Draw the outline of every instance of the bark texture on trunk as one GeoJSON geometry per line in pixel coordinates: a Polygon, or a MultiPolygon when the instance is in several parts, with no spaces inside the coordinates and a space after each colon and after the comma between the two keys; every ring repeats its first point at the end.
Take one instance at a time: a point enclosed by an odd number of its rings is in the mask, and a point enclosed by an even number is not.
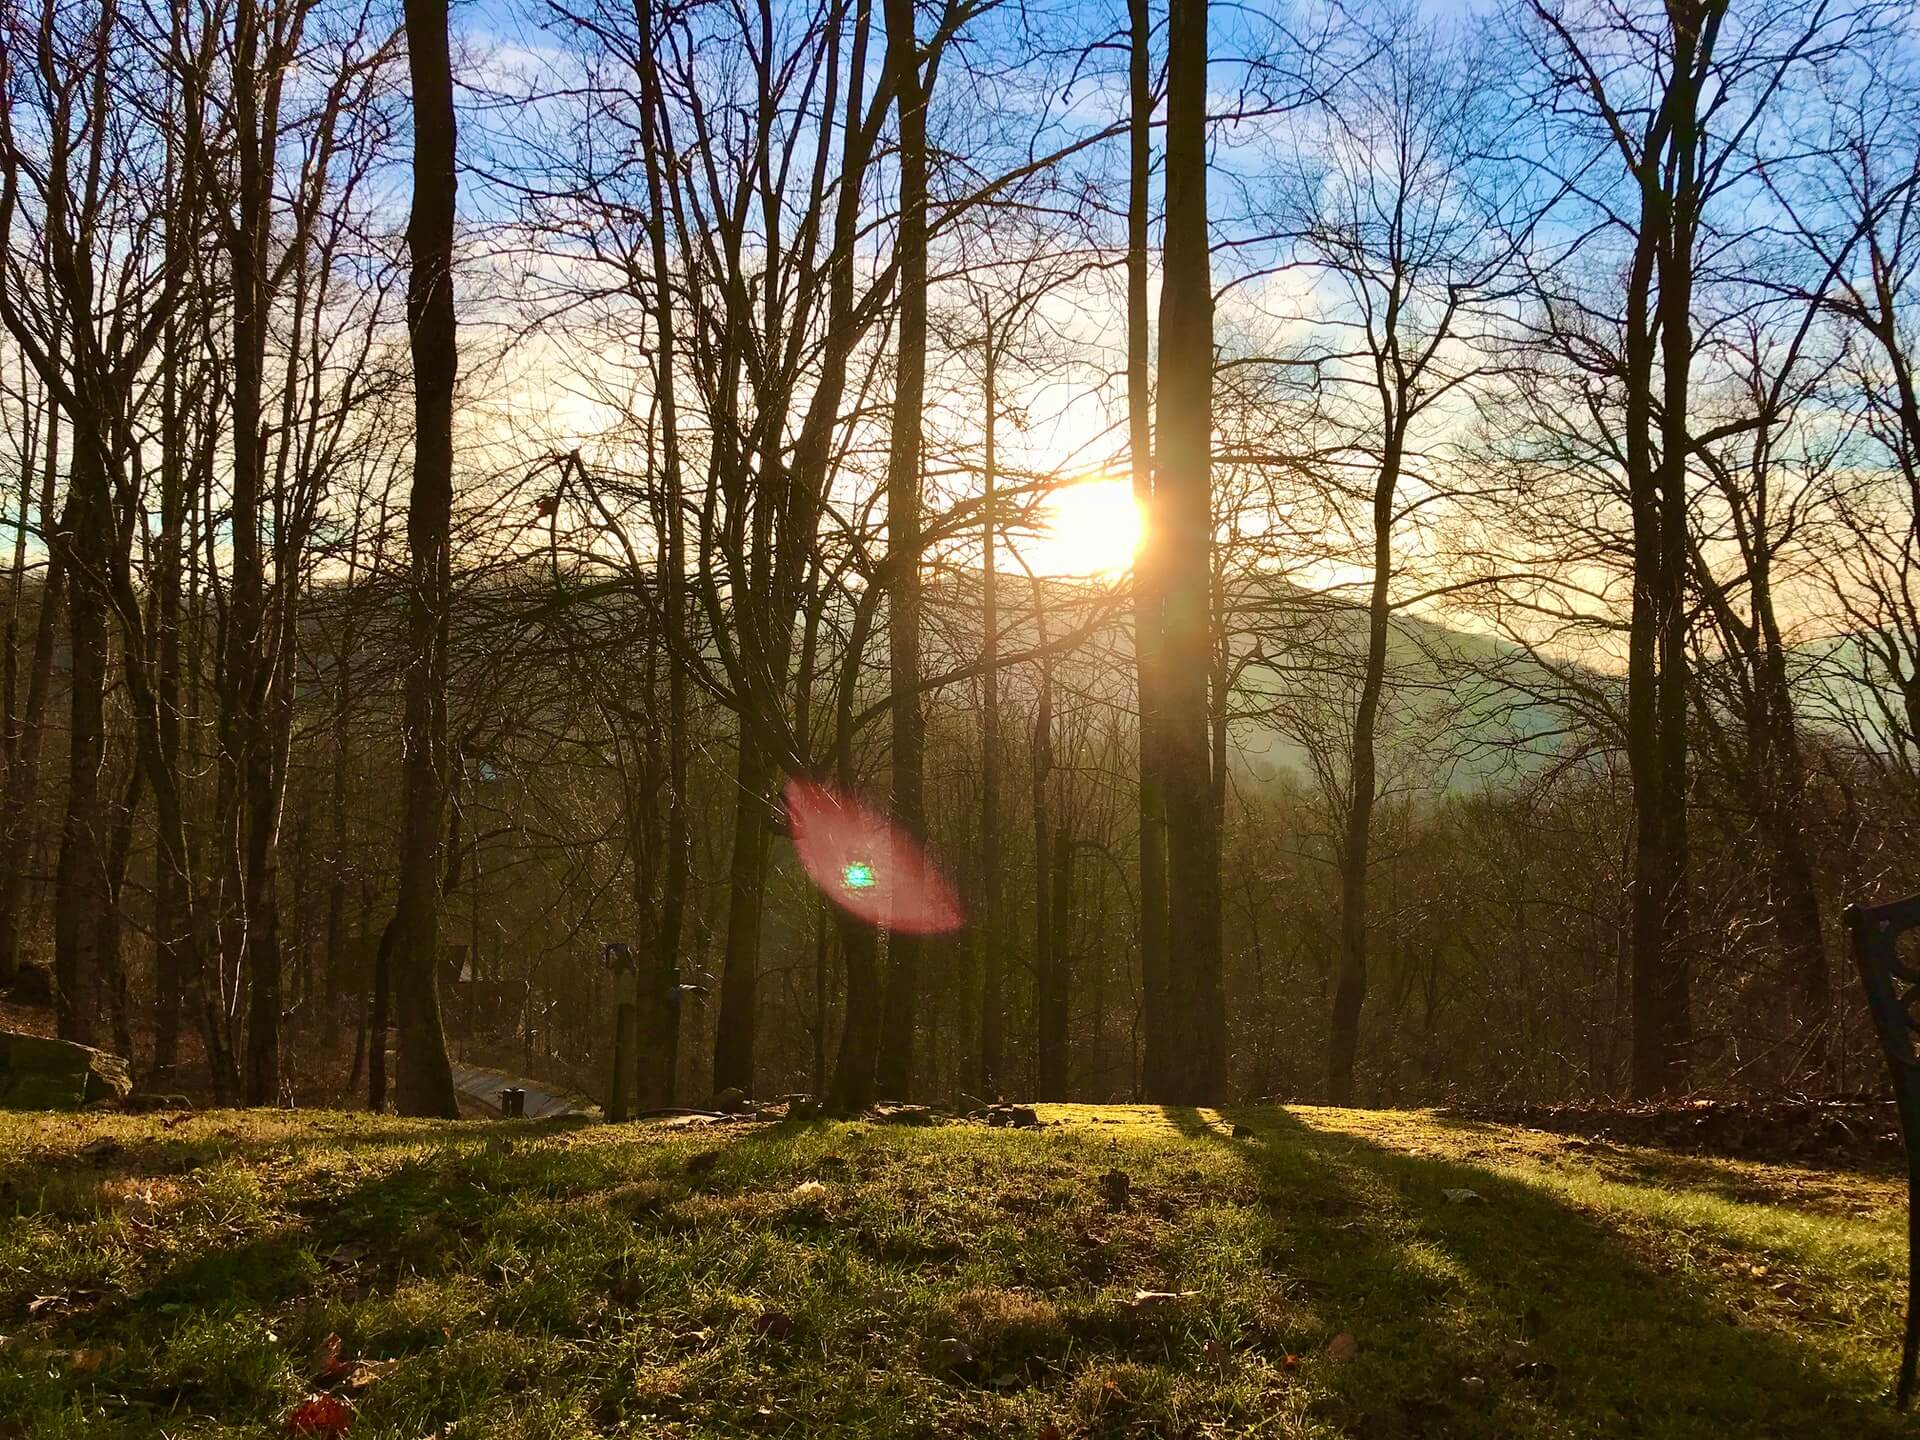
{"type": "Polygon", "coordinates": [[[1206,1104],[1223,1098],[1226,1074],[1217,817],[1213,799],[1209,682],[1213,651],[1210,468],[1213,343],[1206,182],[1207,0],[1172,0],[1169,12],[1165,230],[1161,303],[1155,503],[1149,526],[1156,526],[1164,661],[1160,669],[1161,751],[1167,825],[1168,929],[1181,940],[1179,959],[1168,954],[1166,1070],[1149,1098],[1175,1103],[1206,1104]]]}
{"type": "MultiPolygon", "coordinates": [[[[915,841],[924,844],[924,720],[918,688],[921,664],[921,524],[920,467],[927,339],[927,177],[926,100],[922,85],[913,0],[884,0],[889,67],[895,82],[899,131],[901,213],[896,243],[899,266],[898,348],[887,476],[888,556],[894,573],[888,621],[892,739],[892,811],[895,822],[915,841]]],[[[887,940],[888,972],[876,1080],[880,1095],[906,1099],[912,1090],[919,971],[924,944],[919,936],[892,931],[887,940]]]]}
{"type": "Polygon", "coordinates": [[[447,0],[406,0],[405,16],[414,118],[413,200],[407,235],[411,262],[407,303],[414,374],[415,454],[407,524],[409,545],[408,648],[403,727],[404,820],[391,980],[398,1034],[395,1100],[400,1113],[454,1118],[458,1115],[438,996],[440,858],[446,791],[446,668],[452,492],[452,409],[458,360],[452,269],[456,182],[454,113],[447,0]]]}

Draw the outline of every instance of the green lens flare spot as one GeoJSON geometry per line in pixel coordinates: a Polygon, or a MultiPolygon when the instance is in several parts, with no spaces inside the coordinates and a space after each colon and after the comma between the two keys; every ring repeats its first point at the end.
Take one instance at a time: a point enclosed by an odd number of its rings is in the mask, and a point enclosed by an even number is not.
{"type": "Polygon", "coordinates": [[[864,861],[850,861],[843,866],[843,885],[850,890],[863,890],[871,888],[876,884],[876,876],[872,866],[864,861]]]}

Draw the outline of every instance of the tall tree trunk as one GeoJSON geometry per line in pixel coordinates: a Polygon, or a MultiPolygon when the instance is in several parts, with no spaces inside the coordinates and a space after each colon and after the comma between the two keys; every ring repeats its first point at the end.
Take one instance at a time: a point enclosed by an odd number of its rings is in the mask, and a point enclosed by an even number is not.
{"type": "MultiPolygon", "coordinates": [[[[1629,661],[1629,759],[1634,781],[1636,853],[1632,917],[1633,1093],[1640,1099],[1685,1090],[1690,1070],[1690,876],[1688,822],[1688,681],[1686,575],[1689,562],[1687,476],[1691,442],[1688,407],[1692,341],[1691,303],[1696,225],[1699,76],[1718,20],[1704,33],[1700,15],[1668,18],[1674,54],[1664,97],[1665,146],[1642,158],[1640,229],[1629,287],[1628,384],[1629,478],[1634,510],[1634,588],[1629,661]],[[1649,292],[1653,275],[1658,279],[1657,300],[1649,292]],[[1657,427],[1659,454],[1651,454],[1657,427]]],[[[1725,9],[1717,0],[1703,10],[1725,9]]]]}
{"type": "Polygon", "coordinates": [[[1208,1104],[1222,1098],[1225,1082],[1225,1035],[1217,826],[1213,801],[1209,684],[1214,635],[1211,617],[1212,537],[1210,471],[1213,341],[1206,188],[1207,0],[1170,0],[1165,225],[1160,324],[1157,467],[1150,527],[1163,607],[1160,695],[1162,764],[1167,828],[1169,934],[1181,937],[1181,960],[1168,956],[1166,1073],[1149,1096],[1174,1103],[1208,1104]]]}
{"type": "Polygon", "coordinates": [[[772,771],[744,721],[740,729],[737,760],[733,843],[730,861],[727,923],[714,1056],[714,1088],[717,1093],[731,1088],[752,1095],[754,1088],[757,1003],[765,881],[769,848],[768,803],[772,771]]]}
{"type": "Polygon", "coordinates": [[[995,337],[989,325],[984,372],[984,472],[982,599],[982,749],[979,850],[980,891],[972,936],[980,951],[981,995],[978,1084],[982,1097],[997,1098],[1003,1082],[1004,1015],[1004,953],[1001,933],[1004,887],[1001,859],[1001,775],[998,652],[999,613],[997,559],[997,354],[995,337]]]}
{"type": "MultiPolygon", "coordinates": [[[[921,658],[921,447],[927,336],[927,179],[926,114],[912,0],[884,0],[889,68],[894,78],[900,137],[900,216],[896,245],[900,276],[897,361],[887,473],[888,556],[893,571],[888,622],[892,729],[892,814],[897,825],[916,842],[924,844],[924,721],[918,689],[921,658]]],[[[879,1094],[906,1099],[912,1087],[919,968],[924,943],[919,936],[893,930],[887,940],[888,976],[876,1077],[879,1094]]]]}
{"type": "MultiPolygon", "coordinates": [[[[651,211],[649,242],[655,277],[655,384],[659,417],[661,493],[656,522],[665,535],[659,582],[670,643],[685,639],[687,562],[677,408],[673,297],[667,248],[666,209],[657,140],[658,111],[662,103],[653,37],[652,0],[637,0],[636,17],[641,34],[642,138],[651,211]]],[[[677,1082],[680,1028],[681,972],[679,964],[691,863],[688,781],[689,759],[689,701],[685,665],[670,662],[668,673],[668,806],[665,866],[653,965],[657,1003],[651,1016],[643,1012],[639,1028],[642,1053],[639,1103],[646,1108],[672,1105],[677,1082]]]]}
{"type": "Polygon", "coordinates": [[[452,407],[458,360],[452,270],[456,186],[454,113],[447,0],[406,0],[405,15],[414,122],[413,198],[408,230],[410,262],[407,304],[414,377],[415,453],[408,516],[410,563],[403,742],[404,814],[396,919],[400,928],[390,967],[398,1037],[395,1103],[402,1114],[458,1116],[438,996],[439,859],[446,794],[446,683],[449,612],[449,538],[452,502],[452,407]]]}
{"type": "Polygon", "coordinates": [[[218,920],[227,933],[226,950],[248,989],[247,1021],[242,1097],[248,1104],[271,1105],[278,1099],[281,984],[273,855],[276,801],[264,711],[273,669],[265,642],[266,593],[262,510],[265,480],[263,409],[269,255],[276,119],[261,102],[278,87],[260,68],[266,19],[257,0],[242,0],[235,13],[233,84],[237,188],[227,238],[232,278],[233,430],[230,526],[232,560],[225,620],[220,713],[221,794],[232,812],[220,815],[224,898],[218,920]]]}
{"type": "MultiPolygon", "coordinates": [[[[1135,654],[1139,716],[1139,947],[1144,1008],[1144,1079],[1150,1093],[1158,1093],[1166,1078],[1169,1031],[1167,1003],[1167,889],[1166,820],[1160,740],[1161,719],[1157,677],[1164,617],[1158,580],[1158,545],[1150,541],[1139,549],[1134,566],[1135,654]]],[[[1150,78],[1151,16],[1146,0],[1130,0],[1130,177],[1127,266],[1127,396],[1133,496],[1142,516],[1155,514],[1150,383],[1149,296],[1150,143],[1154,104],[1150,78]]]]}

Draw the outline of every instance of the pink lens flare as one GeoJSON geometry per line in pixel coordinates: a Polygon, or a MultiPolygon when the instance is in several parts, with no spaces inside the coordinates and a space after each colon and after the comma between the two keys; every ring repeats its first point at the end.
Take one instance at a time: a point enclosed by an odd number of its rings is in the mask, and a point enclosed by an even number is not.
{"type": "Polygon", "coordinates": [[[830,900],[858,919],[895,932],[921,935],[947,933],[962,927],[965,918],[956,894],[936,865],[908,835],[855,799],[819,783],[792,778],[784,790],[793,844],[809,877],[830,900]]]}

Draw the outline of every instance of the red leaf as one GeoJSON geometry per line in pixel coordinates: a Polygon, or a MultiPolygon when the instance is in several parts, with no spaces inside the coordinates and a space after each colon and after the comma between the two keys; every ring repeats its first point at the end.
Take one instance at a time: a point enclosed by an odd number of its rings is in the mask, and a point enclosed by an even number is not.
{"type": "Polygon", "coordinates": [[[308,1397],[286,1415],[284,1425],[289,1434],[296,1436],[340,1437],[348,1431],[353,1421],[353,1411],[347,1403],[331,1395],[317,1394],[308,1397]]]}
{"type": "Polygon", "coordinates": [[[810,878],[826,896],[856,918],[902,934],[934,934],[955,931],[965,922],[959,901],[948,881],[919,845],[884,818],[852,798],[819,784],[794,778],[786,787],[787,809],[794,846],[810,878]]]}

